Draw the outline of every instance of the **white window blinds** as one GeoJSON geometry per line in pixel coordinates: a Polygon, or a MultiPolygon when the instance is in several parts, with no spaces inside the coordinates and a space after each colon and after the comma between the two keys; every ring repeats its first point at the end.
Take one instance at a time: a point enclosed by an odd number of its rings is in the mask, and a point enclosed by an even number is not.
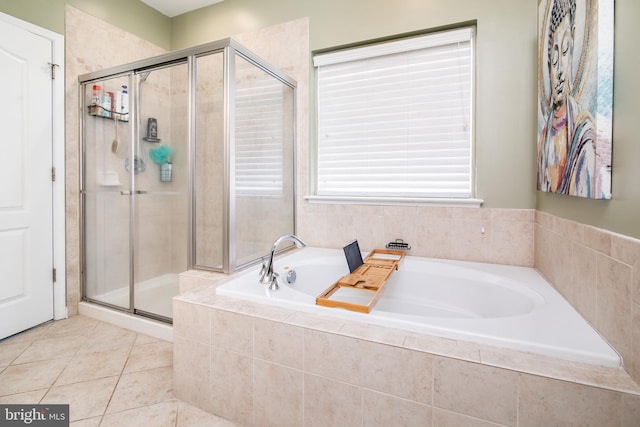
{"type": "Polygon", "coordinates": [[[238,67],[238,73],[241,77],[236,85],[236,129],[235,133],[236,149],[236,191],[238,195],[280,196],[283,191],[284,134],[283,130],[285,121],[284,90],[283,84],[271,76],[259,70],[242,73],[246,67],[242,68],[238,67]]]}
{"type": "Polygon", "coordinates": [[[455,30],[314,56],[314,64],[318,69],[318,146],[317,195],[324,196],[451,198],[470,198],[472,194],[472,132],[473,28],[455,30]]]}

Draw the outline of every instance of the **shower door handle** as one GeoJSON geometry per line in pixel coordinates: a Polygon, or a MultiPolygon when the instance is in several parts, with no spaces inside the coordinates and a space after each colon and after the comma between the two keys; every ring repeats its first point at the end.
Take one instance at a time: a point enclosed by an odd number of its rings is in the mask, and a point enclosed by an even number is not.
{"type": "Polygon", "coordinates": [[[149,191],[141,190],[137,190],[133,192],[131,191],[120,191],[120,194],[123,195],[128,196],[134,194],[147,194],[148,192],[149,191]]]}

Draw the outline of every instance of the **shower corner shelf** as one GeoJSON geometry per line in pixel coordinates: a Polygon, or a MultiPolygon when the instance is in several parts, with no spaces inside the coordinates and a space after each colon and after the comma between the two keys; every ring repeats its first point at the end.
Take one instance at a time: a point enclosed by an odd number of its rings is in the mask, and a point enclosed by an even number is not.
{"type": "MultiPolygon", "coordinates": [[[[111,113],[111,115],[107,116],[100,114],[100,112],[96,110],[96,106],[92,105],[87,107],[89,116],[102,118],[104,119],[115,120],[120,122],[129,123],[128,113],[123,114],[112,111],[104,110],[111,113]],[[114,117],[116,116],[127,116],[125,117],[114,117]]],[[[101,108],[103,107],[98,107],[101,108]]]]}
{"type": "Polygon", "coordinates": [[[329,307],[340,308],[363,313],[369,313],[384,286],[393,272],[398,269],[398,265],[403,259],[405,255],[404,251],[381,249],[374,249],[368,254],[363,263],[354,272],[344,276],[338,280],[316,297],[316,305],[329,307]],[[342,288],[353,289],[369,293],[369,298],[367,303],[361,304],[330,298],[342,288]]]}

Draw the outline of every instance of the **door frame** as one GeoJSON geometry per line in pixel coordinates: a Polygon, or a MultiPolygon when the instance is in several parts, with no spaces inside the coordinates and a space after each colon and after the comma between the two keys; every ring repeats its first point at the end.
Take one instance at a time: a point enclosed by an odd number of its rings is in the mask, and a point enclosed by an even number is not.
{"type": "Polygon", "coordinates": [[[55,64],[55,77],[52,87],[52,159],[55,170],[55,179],[52,183],[52,196],[53,204],[52,209],[53,251],[53,267],[56,272],[56,278],[53,290],[53,311],[55,320],[63,319],[68,317],[66,298],[66,250],[65,203],[65,171],[65,93],[64,89],[65,73],[64,36],[4,13],[0,12],[0,20],[32,33],[50,41],[52,64],[55,64]]]}

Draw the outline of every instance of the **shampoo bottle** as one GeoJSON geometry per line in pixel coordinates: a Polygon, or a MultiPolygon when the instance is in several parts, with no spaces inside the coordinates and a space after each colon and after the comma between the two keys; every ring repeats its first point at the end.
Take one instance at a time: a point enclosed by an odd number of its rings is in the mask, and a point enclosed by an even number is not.
{"type": "Polygon", "coordinates": [[[124,121],[128,121],[129,107],[129,98],[127,89],[127,85],[122,85],[122,90],[119,95],[120,95],[119,105],[120,109],[119,110],[120,120],[124,121]]]}
{"type": "Polygon", "coordinates": [[[101,115],[101,97],[102,87],[99,85],[92,85],[92,95],[90,105],[90,115],[101,115]]]}
{"type": "Polygon", "coordinates": [[[111,117],[111,96],[108,91],[104,91],[102,94],[101,108],[101,115],[105,117],[111,117]]]}

